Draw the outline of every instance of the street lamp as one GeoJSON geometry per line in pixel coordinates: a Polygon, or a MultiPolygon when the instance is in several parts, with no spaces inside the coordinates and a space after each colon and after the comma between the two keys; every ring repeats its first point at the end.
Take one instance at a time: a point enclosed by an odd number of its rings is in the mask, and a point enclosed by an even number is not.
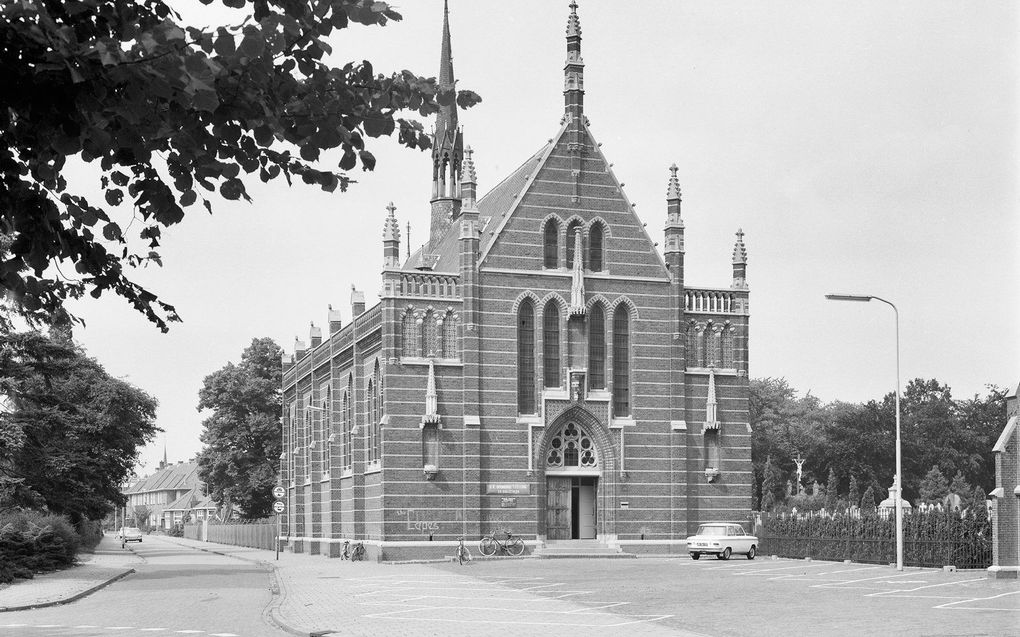
{"type": "Polygon", "coordinates": [[[896,375],[895,414],[896,430],[895,453],[896,462],[895,477],[895,491],[896,495],[895,510],[896,542],[896,567],[898,571],[903,571],[903,526],[901,502],[902,498],[901,432],[900,419],[900,381],[899,358],[899,329],[898,310],[892,302],[876,296],[869,295],[825,294],[827,300],[867,302],[875,300],[886,304],[893,308],[895,319],[896,351],[896,375]]]}

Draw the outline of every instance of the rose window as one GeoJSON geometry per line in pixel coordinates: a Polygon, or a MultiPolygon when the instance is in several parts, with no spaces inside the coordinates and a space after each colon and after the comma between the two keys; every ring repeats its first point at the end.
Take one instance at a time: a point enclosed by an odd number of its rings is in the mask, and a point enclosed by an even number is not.
{"type": "Polygon", "coordinates": [[[564,467],[584,467],[588,468],[597,466],[597,457],[593,440],[572,421],[561,429],[553,438],[550,443],[550,447],[546,462],[547,467],[559,468],[564,467]]]}

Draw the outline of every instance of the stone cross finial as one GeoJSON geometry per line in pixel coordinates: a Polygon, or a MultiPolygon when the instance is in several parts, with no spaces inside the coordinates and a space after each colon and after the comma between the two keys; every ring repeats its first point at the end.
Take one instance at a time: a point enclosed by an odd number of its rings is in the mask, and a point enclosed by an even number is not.
{"type": "Polygon", "coordinates": [[[747,264],[747,252],[743,240],[744,233],[741,228],[736,232],[737,240],[734,247],[733,256],[733,264],[747,264]]]}
{"type": "Polygon", "coordinates": [[[672,200],[681,200],[681,195],[679,183],[677,175],[678,171],[678,166],[674,163],[669,168],[671,175],[669,179],[667,191],[667,201],[672,200]]]}

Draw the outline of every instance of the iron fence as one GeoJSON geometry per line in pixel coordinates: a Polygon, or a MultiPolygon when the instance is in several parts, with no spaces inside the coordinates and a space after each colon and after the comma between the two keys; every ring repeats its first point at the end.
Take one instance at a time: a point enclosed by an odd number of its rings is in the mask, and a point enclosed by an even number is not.
{"type": "MultiPolygon", "coordinates": [[[[759,552],[783,557],[878,563],[896,562],[895,522],[893,516],[837,514],[777,514],[757,513],[751,523],[759,539],[759,552]]],[[[992,564],[992,534],[990,522],[986,519],[950,512],[910,512],[904,515],[903,561],[906,566],[931,567],[954,566],[959,569],[984,569],[992,564]]]]}

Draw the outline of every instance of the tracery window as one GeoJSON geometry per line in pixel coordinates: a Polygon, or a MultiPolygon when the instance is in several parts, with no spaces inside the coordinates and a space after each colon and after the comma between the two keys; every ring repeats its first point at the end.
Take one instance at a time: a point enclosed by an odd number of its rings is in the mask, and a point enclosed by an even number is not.
{"type": "Polygon", "coordinates": [[[615,416],[629,416],[631,411],[630,404],[629,345],[629,313],[627,305],[621,304],[617,308],[614,314],[613,325],[613,412],[615,416]]]}
{"type": "Polygon", "coordinates": [[[574,467],[591,468],[599,465],[594,443],[590,436],[574,422],[568,422],[550,441],[549,451],[546,458],[546,467],[551,468],[574,467]]]}
{"type": "Polygon", "coordinates": [[[705,367],[706,365],[705,345],[706,327],[700,324],[695,329],[695,366],[700,367],[705,367]]]}
{"type": "Polygon", "coordinates": [[[721,364],[721,357],[720,336],[721,326],[710,324],[706,330],[705,340],[706,342],[706,353],[705,358],[706,366],[712,366],[719,367],[721,364]]]}
{"type": "Polygon", "coordinates": [[[559,225],[555,220],[551,219],[545,224],[544,235],[544,268],[553,269],[557,268],[558,252],[558,247],[559,225]]]}
{"type": "Polygon", "coordinates": [[[549,301],[545,307],[543,322],[543,357],[544,387],[557,387],[561,386],[560,377],[560,326],[558,306],[555,301],[549,301]]]}
{"type": "Polygon", "coordinates": [[[594,223],[589,231],[589,250],[588,257],[590,270],[594,272],[602,271],[603,267],[603,231],[601,223],[594,223]]]}
{"type": "Polygon", "coordinates": [[[517,327],[518,355],[517,359],[518,373],[518,413],[531,414],[535,413],[535,372],[534,349],[534,305],[530,299],[525,299],[518,310],[517,327]]]}
{"type": "Polygon", "coordinates": [[[449,310],[443,320],[443,336],[442,341],[444,358],[458,358],[458,343],[457,339],[458,323],[458,318],[456,314],[449,310]]]}
{"type": "Polygon", "coordinates": [[[416,357],[420,355],[421,347],[419,341],[420,335],[416,319],[412,310],[409,308],[405,313],[402,319],[402,357],[416,357]]]}
{"type": "Polygon", "coordinates": [[[439,356],[443,353],[440,337],[441,318],[430,308],[425,313],[422,322],[421,329],[422,357],[432,357],[439,356]]]}
{"type": "Polygon", "coordinates": [[[605,371],[606,351],[605,338],[606,334],[604,309],[601,304],[596,303],[589,312],[588,317],[589,323],[588,346],[588,367],[589,389],[605,389],[605,371]]]}
{"type": "Polygon", "coordinates": [[[310,397],[306,393],[302,400],[302,436],[301,457],[303,468],[303,475],[306,480],[311,480],[311,466],[309,454],[309,447],[312,441],[311,432],[312,423],[311,420],[311,402],[310,397]]]}
{"type": "Polygon", "coordinates": [[[692,322],[687,325],[686,336],[686,355],[687,367],[698,367],[699,365],[697,358],[697,338],[698,332],[695,324],[692,322]]]}
{"type": "Polygon", "coordinates": [[[369,421],[367,447],[368,463],[378,463],[381,458],[381,444],[380,433],[382,385],[378,361],[375,364],[373,376],[369,381],[368,387],[369,403],[369,421]]]}
{"type": "Polygon", "coordinates": [[[296,480],[295,465],[295,441],[297,437],[296,429],[298,425],[297,418],[297,401],[291,401],[289,408],[289,425],[287,429],[288,436],[287,449],[287,463],[288,477],[292,482],[296,480]]]}
{"type": "Polygon", "coordinates": [[[344,422],[343,441],[343,461],[342,463],[344,471],[351,471],[352,467],[353,445],[352,443],[354,422],[353,417],[352,399],[353,395],[353,379],[349,376],[348,383],[348,387],[344,394],[343,401],[344,422]]]}
{"type": "Polygon", "coordinates": [[[722,367],[727,368],[735,368],[734,353],[734,344],[735,328],[731,325],[726,327],[722,334],[722,367]]]}

